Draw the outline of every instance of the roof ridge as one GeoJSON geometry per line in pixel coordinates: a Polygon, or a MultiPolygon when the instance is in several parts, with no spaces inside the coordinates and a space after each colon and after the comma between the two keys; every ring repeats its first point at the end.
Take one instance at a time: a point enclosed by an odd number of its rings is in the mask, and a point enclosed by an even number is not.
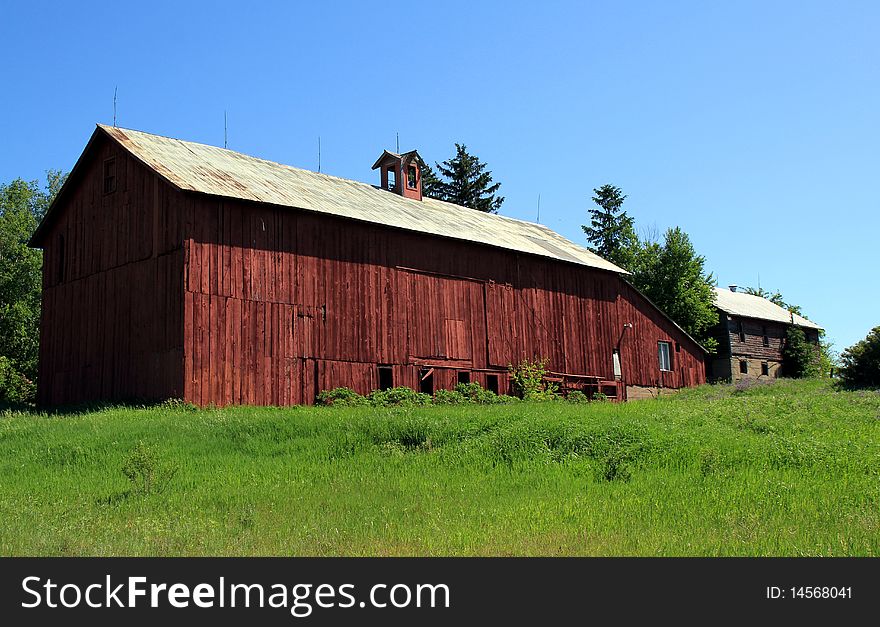
{"type": "Polygon", "coordinates": [[[293,207],[478,243],[575,263],[620,274],[629,274],[625,270],[542,224],[495,213],[484,212],[454,203],[425,196],[420,201],[395,194],[367,182],[336,176],[270,160],[227,148],[137,130],[97,124],[100,129],[152,169],[165,176],[181,189],[293,207]],[[545,244],[559,248],[554,252],[535,240],[546,240],[545,244]],[[377,193],[389,194],[380,200],[377,193]]]}
{"type": "MultiPolygon", "coordinates": [[[[96,125],[105,130],[118,130],[153,136],[183,144],[192,144],[222,151],[242,156],[269,164],[330,179],[361,185],[377,190],[384,191],[381,187],[362,181],[316,171],[267,159],[247,153],[202,142],[193,141],[124,127],[104,125],[100,123],[96,125]]],[[[470,211],[477,211],[481,214],[491,217],[539,227],[558,235],[560,235],[544,224],[497,213],[484,212],[468,207],[426,195],[424,198],[432,202],[440,203],[461,209],[466,209],[470,211]]],[[[410,200],[415,203],[423,202],[402,197],[406,200],[410,200]]],[[[416,152],[415,149],[407,152],[416,152]]]]}

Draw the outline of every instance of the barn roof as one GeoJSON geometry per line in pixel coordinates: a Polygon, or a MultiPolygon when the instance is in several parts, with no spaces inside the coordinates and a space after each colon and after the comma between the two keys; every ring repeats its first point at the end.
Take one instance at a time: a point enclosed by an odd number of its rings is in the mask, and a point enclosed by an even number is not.
{"type": "Polygon", "coordinates": [[[479,211],[434,199],[413,200],[381,189],[372,185],[288,166],[217,147],[98,124],[98,129],[116,141],[138,159],[180,189],[212,195],[284,206],[338,216],[407,230],[482,244],[550,258],[623,274],[628,272],[542,225],[479,211]]]}
{"type": "Polygon", "coordinates": [[[794,324],[801,327],[815,329],[823,329],[819,325],[799,315],[791,313],[787,310],[762,297],[742,292],[734,292],[729,289],[715,287],[716,299],[715,305],[727,314],[764,320],[794,324]]]}

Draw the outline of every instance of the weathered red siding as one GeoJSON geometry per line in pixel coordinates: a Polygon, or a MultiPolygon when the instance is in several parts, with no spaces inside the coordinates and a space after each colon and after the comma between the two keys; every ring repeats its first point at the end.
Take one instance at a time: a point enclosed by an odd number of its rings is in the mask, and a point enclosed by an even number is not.
{"type": "Polygon", "coordinates": [[[183,331],[182,327],[183,253],[179,214],[179,193],[110,141],[98,138],[88,149],[65,189],[62,207],[45,238],[38,399],[41,404],[52,405],[102,400],[159,399],[182,395],[183,374],[183,331]],[[102,170],[105,158],[116,157],[116,191],[104,194],[102,170]]]}
{"type": "Polygon", "coordinates": [[[612,351],[619,347],[625,384],[679,388],[706,380],[701,349],[617,275],[573,264],[304,211],[181,192],[99,133],[74,170],[42,239],[45,250],[39,398],[46,405],[101,400],[182,398],[200,405],[313,403],[318,391],[344,385],[363,393],[379,387],[378,365],[391,367],[395,384],[419,388],[420,379],[432,367],[434,389],[453,387],[461,370],[484,386],[495,375],[501,392],[508,391],[507,365],[528,357],[547,358],[550,370],[613,379],[612,351]],[[103,161],[114,155],[117,160],[117,190],[103,194],[103,161]],[[672,372],[659,372],[657,341],[675,345],[672,372]]]}
{"type": "Polygon", "coordinates": [[[612,273],[457,241],[441,239],[313,213],[230,200],[190,195],[185,220],[187,278],[185,304],[185,397],[201,405],[311,403],[319,390],[345,385],[365,394],[378,386],[377,364],[393,365],[394,383],[418,388],[422,368],[434,367],[434,388],[454,386],[458,370],[471,371],[471,379],[486,386],[486,374],[497,374],[502,392],[507,388],[506,366],[526,357],[547,357],[551,370],[613,378],[612,350],[619,345],[624,379],[627,385],[681,387],[705,382],[702,350],[658,312],[637,291],[612,273]],[[660,372],[656,345],[661,339],[678,346],[671,372],[660,372]],[[624,323],[634,324],[624,334],[624,323]]]}

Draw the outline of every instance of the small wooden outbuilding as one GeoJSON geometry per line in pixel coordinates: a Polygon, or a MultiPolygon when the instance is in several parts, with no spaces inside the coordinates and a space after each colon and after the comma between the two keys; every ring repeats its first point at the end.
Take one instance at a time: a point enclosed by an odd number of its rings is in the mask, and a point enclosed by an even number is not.
{"type": "Polygon", "coordinates": [[[747,378],[756,379],[773,379],[783,374],[783,351],[787,329],[791,326],[796,326],[804,332],[806,340],[818,348],[819,336],[822,329],[819,325],[762,297],[738,291],[737,286],[733,285],[728,288],[715,288],[715,303],[719,313],[719,323],[712,333],[718,341],[718,348],[708,364],[708,376],[711,381],[734,382],[747,378]]]}

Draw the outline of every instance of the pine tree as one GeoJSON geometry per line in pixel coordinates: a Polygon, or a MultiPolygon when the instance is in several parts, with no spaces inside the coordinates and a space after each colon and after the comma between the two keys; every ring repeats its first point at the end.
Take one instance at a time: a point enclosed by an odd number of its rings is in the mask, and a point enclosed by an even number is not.
{"type": "Polygon", "coordinates": [[[432,198],[441,198],[439,186],[441,182],[434,171],[432,167],[418,155],[417,159],[420,170],[422,194],[432,198]]]}
{"type": "MultiPolygon", "coordinates": [[[[501,183],[493,183],[491,172],[486,170],[487,166],[476,157],[468,153],[465,145],[456,143],[456,155],[452,158],[436,165],[442,179],[432,186],[432,196],[442,200],[489,213],[497,213],[504,200],[502,196],[496,196],[501,183]]],[[[425,189],[425,176],[423,172],[423,194],[425,189]]]]}
{"type": "Polygon", "coordinates": [[[590,209],[591,226],[581,225],[591,245],[589,249],[601,257],[625,269],[631,269],[639,242],[635,232],[633,219],[621,208],[626,197],[618,187],[607,184],[593,190],[596,194],[592,199],[599,208],[590,209]]]}

